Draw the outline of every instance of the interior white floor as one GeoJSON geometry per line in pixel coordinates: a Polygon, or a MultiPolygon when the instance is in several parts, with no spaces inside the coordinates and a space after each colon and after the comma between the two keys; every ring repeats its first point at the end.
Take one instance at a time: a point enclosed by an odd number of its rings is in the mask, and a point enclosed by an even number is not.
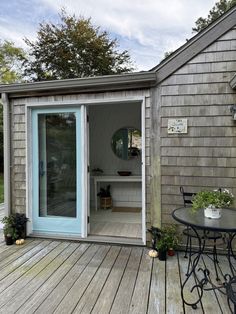
{"type": "Polygon", "coordinates": [[[108,236],[112,236],[132,238],[142,238],[141,212],[137,213],[127,212],[112,212],[112,209],[100,209],[97,211],[91,209],[90,216],[90,235],[108,236]]]}

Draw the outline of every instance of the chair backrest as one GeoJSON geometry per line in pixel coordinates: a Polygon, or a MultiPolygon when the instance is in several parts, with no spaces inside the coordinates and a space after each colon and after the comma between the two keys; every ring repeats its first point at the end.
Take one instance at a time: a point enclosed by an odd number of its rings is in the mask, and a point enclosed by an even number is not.
{"type": "Polygon", "coordinates": [[[180,193],[181,193],[183,197],[184,207],[189,206],[191,206],[193,197],[197,194],[195,193],[189,192],[185,192],[183,187],[181,185],[180,187],[180,193]]]}

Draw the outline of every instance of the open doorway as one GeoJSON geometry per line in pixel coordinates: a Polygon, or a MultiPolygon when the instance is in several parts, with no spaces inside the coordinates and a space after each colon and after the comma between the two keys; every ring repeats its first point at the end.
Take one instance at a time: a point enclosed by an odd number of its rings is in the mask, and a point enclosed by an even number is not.
{"type": "Polygon", "coordinates": [[[88,110],[89,116],[89,153],[90,175],[89,193],[90,197],[90,229],[89,234],[93,236],[113,237],[117,237],[133,239],[142,239],[142,147],[142,125],[141,102],[128,102],[126,103],[117,103],[97,105],[90,105],[88,110]],[[109,190],[111,198],[107,200],[102,199],[103,194],[109,194],[109,190]],[[101,192],[101,197],[97,196],[101,192]]]}

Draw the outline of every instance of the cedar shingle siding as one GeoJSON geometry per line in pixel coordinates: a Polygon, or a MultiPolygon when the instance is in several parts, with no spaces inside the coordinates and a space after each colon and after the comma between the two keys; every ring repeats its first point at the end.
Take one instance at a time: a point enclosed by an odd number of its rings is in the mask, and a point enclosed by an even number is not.
{"type": "Polygon", "coordinates": [[[236,29],[234,28],[221,37],[189,62],[164,81],[162,83],[160,88],[161,124],[161,183],[162,205],[162,222],[168,222],[172,220],[170,216],[171,211],[182,204],[182,198],[179,192],[179,186],[184,185],[188,191],[196,191],[206,188],[212,189],[220,187],[230,188],[236,195],[236,122],[231,119],[230,106],[236,102],[236,94],[228,84],[236,72],[236,29]],[[188,118],[188,133],[180,135],[167,135],[167,124],[168,118],[184,118],[188,118]]]}

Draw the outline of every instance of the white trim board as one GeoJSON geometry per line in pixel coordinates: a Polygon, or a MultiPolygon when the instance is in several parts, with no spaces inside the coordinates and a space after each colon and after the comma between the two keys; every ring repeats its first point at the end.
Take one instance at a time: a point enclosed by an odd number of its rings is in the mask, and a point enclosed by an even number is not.
{"type": "Polygon", "coordinates": [[[145,102],[145,96],[135,96],[133,97],[127,97],[107,98],[100,98],[85,100],[87,99],[67,100],[52,100],[41,102],[34,102],[28,103],[27,102],[26,107],[39,107],[39,108],[55,106],[61,107],[62,106],[71,106],[92,105],[100,105],[111,104],[109,105],[120,103],[135,103],[139,102],[140,103],[145,102]]]}

